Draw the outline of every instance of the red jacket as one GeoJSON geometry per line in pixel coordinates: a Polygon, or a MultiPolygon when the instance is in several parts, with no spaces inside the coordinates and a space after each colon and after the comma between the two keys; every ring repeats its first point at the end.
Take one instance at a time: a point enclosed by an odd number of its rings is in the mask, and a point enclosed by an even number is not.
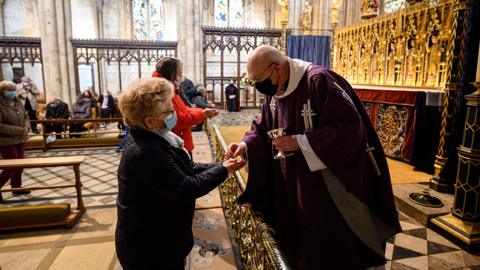
{"type": "MultiPolygon", "coordinates": [[[[175,110],[177,114],[177,123],[172,130],[174,133],[184,140],[185,148],[189,152],[194,149],[191,127],[198,124],[203,122],[205,119],[202,109],[196,108],[191,108],[185,105],[185,104],[179,95],[175,91],[172,101],[175,110]]],[[[155,70],[152,74],[152,77],[163,77],[157,72],[155,70]]]]}

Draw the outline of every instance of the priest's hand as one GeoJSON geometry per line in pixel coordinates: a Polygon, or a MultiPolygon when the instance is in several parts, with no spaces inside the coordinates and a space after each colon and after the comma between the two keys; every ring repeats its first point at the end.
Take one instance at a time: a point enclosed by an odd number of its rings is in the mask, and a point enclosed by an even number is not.
{"type": "Polygon", "coordinates": [[[296,151],[300,149],[295,135],[288,135],[278,139],[272,140],[273,144],[277,150],[287,152],[292,152],[296,151]]]}
{"type": "Polygon", "coordinates": [[[226,158],[230,159],[231,158],[235,158],[239,156],[241,156],[242,157],[246,151],[246,146],[244,142],[238,144],[234,143],[231,143],[228,145],[226,155],[225,153],[226,158]]]}

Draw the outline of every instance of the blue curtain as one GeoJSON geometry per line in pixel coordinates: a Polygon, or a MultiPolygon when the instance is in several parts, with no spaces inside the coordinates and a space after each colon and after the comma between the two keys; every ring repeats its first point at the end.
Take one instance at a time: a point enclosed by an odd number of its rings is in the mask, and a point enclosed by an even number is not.
{"type": "Polygon", "coordinates": [[[310,62],[317,65],[323,66],[329,68],[330,66],[330,36],[319,36],[307,35],[303,36],[291,35],[287,35],[287,55],[291,58],[295,58],[310,62]]]}

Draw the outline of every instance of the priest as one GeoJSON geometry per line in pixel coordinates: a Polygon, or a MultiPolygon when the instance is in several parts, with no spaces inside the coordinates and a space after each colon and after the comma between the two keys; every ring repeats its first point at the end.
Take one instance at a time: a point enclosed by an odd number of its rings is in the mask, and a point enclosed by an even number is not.
{"type": "Polygon", "coordinates": [[[229,144],[226,157],[244,156],[248,161],[248,182],[245,192],[238,198],[238,202],[263,216],[275,231],[275,237],[288,262],[293,269],[363,269],[385,265],[385,244],[388,238],[401,231],[394,202],[388,167],[382,147],[362,104],[347,81],[337,74],[325,68],[296,59],[291,59],[283,55],[275,47],[261,46],[254,50],[247,60],[248,77],[255,82],[256,89],[267,96],[260,117],[252,123],[251,130],[245,135],[241,143],[229,144]],[[283,128],[286,136],[271,139],[267,131],[283,128]],[[284,154],[284,158],[274,159],[280,150],[284,154]]]}

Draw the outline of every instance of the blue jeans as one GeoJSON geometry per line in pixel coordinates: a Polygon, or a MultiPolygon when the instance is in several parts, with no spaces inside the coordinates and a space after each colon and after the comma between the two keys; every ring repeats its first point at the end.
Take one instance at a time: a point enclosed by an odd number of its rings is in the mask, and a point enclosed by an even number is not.
{"type": "Polygon", "coordinates": [[[129,132],[129,127],[125,125],[125,134],[120,143],[118,147],[118,150],[123,151],[123,149],[125,145],[129,132]]]}

